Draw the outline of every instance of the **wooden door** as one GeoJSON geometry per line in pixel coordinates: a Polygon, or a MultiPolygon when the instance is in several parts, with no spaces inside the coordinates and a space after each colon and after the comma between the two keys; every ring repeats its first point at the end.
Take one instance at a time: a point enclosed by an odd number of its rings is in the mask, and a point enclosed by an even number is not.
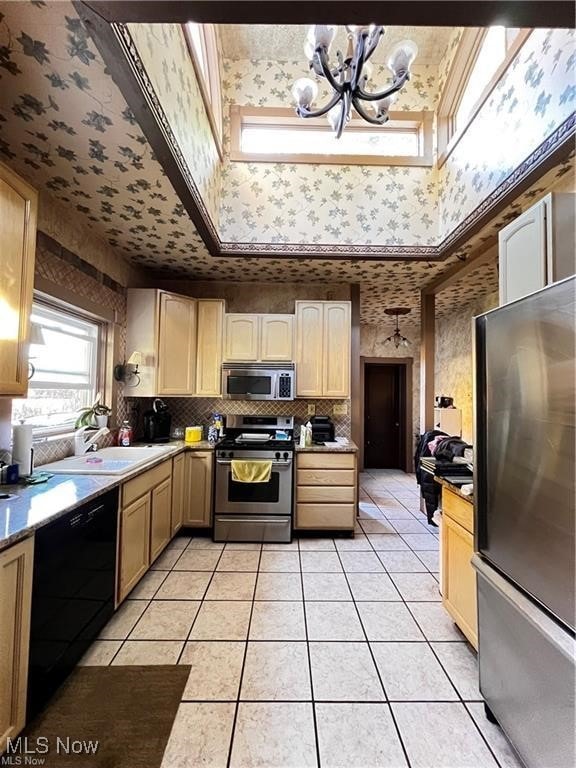
{"type": "Polygon", "coordinates": [[[235,362],[254,362],[258,361],[259,336],[259,316],[256,314],[227,314],[225,317],[225,360],[235,362]]]}
{"type": "Polygon", "coordinates": [[[28,348],[29,322],[32,300],[36,238],[37,206],[37,192],[0,162],[0,395],[26,396],[28,385],[28,348]]]}
{"type": "Polygon", "coordinates": [[[404,468],[405,454],[405,402],[404,398],[405,380],[405,367],[398,364],[367,364],[365,368],[364,385],[364,468],[404,468]]]}
{"type": "Polygon", "coordinates": [[[159,395],[194,395],[196,377],[196,303],[193,299],[161,291],[160,298],[158,336],[158,358],[157,389],[159,395]]]}
{"type": "Polygon", "coordinates": [[[183,525],[197,527],[210,527],[212,518],[212,496],[213,452],[190,451],[185,454],[186,458],[186,476],[183,525]]]}
{"type": "Polygon", "coordinates": [[[121,510],[120,521],[119,571],[118,588],[118,603],[124,599],[147,571],[150,563],[150,528],[151,494],[148,492],[121,510]]]}
{"type": "Polygon", "coordinates": [[[197,300],[197,349],[196,372],[196,396],[205,397],[221,397],[221,369],[223,350],[223,336],[224,300],[197,300]]]}
{"type": "Polygon", "coordinates": [[[504,304],[518,299],[544,287],[547,283],[546,216],[546,203],[542,199],[499,232],[499,266],[500,304],[504,304]]]}
{"type": "Polygon", "coordinates": [[[476,575],[471,562],[474,550],[474,544],[473,535],[447,515],[443,513],[442,524],[442,594],[444,606],[474,647],[477,648],[477,616],[476,575]]]}
{"type": "Polygon", "coordinates": [[[172,481],[169,477],[151,491],[151,514],[150,537],[150,563],[154,562],[169,542],[172,534],[172,481]]]}
{"type": "Polygon", "coordinates": [[[323,302],[312,302],[296,301],[296,352],[295,356],[296,368],[296,393],[298,397],[321,397],[323,384],[323,349],[324,337],[323,314],[323,302]]]}
{"type": "Polygon", "coordinates": [[[293,361],[293,351],[294,315],[262,315],[261,322],[260,360],[264,361],[284,361],[289,362],[293,361]]]}
{"type": "Polygon", "coordinates": [[[14,739],[25,725],[32,586],[34,539],[31,537],[8,548],[0,553],[0,754],[4,753],[8,738],[14,739]]]}
{"type": "Polygon", "coordinates": [[[324,397],[335,398],[350,398],[351,346],[351,311],[350,302],[326,302],[324,306],[323,327],[324,340],[323,345],[323,380],[322,393],[324,397]]]}
{"type": "Polygon", "coordinates": [[[182,525],[184,508],[185,476],[185,454],[181,453],[173,459],[172,472],[172,500],[171,523],[171,535],[174,536],[182,525]]]}

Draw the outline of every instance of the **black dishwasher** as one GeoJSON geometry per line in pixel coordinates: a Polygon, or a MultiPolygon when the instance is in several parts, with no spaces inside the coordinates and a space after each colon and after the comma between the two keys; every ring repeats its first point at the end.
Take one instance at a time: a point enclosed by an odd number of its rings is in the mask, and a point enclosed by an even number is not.
{"type": "Polygon", "coordinates": [[[114,489],[79,507],[37,531],[35,537],[28,692],[28,720],[38,712],[71,671],[114,612],[117,528],[118,490],[114,489]]]}

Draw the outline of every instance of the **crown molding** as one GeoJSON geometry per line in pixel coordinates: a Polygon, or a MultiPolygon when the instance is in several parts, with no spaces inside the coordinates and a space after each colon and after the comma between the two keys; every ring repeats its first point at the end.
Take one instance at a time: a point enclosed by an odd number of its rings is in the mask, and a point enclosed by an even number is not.
{"type": "MultiPolygon", "coordinates": [[[[518,166],[451,232],[437,245],[320,244],[300,243],[222,242],[206,207],[128,29],[125,24],[108,22],[90,8],[96,4],[75,0],[73,4],[94,40],[115,82],[121,91],[153,150],[211,255],[217,258],[243,257],[252,258],[387,261],[415,261],[440,262],[457,252],[539,178],[573,153],[576,121],[574,112],[518,166]]],[[[134,5],[143,6],[155,4],[143,2],[134,5]]]]}

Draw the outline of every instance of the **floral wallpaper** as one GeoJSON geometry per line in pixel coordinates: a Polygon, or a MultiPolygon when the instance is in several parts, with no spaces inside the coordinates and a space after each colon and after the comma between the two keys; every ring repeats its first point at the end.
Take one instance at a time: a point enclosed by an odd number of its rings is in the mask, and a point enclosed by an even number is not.
{"type": "Polygon", "coordinates": [[[453,61],[464,30],[464,28],[459,27],[453,29],[448,41],[444,55],[438,65],[438,91],[439,95],[442,94],[453,61]]]}
{"type": "Polygon", "coordinates": [[[530,36],[440,171],[439,186],[440,234],[441,239],[450,232],[469,214],[548,136],[574,112],[576,96],[575,75],[576,65],[575,30],[557,29],[553,30],[537,29],[530,36]]]}
{"type": "Polygon", "coordinates": [[[128,29],[168,119],[192,175],[215,226],[218,227],[220,199],[220,160],[211,130],[193,65],[181,25],[175,24],[129,24],[128,29]]]}
{"type": "MultiPolygon", "coordinates": [[[[400,244],[435,245],[437,241],[437,174],[433,168],[299,164],[244,163],[225,160],[222,176],[222,200],[220,222],[220,234],[223,241],[322,243],[400,244]]],[[[229,130],[229,104],[275,107],[286,107],[292,103],[291,86],[296,79],[307,74],[303,58],[297,61],[236,60],[225,59],[223,65],[223,86],[225,110],[225,135],[229,130]]],[[[412,79],[399,95],[398,109],[434,110],[438,94],[436,65],[415,66],[412,79]]],[[[374,67],[373,82],[386,84],[390,73],[382,64],[374,67]]],[[[328,92],[324,89],[318,96],[317,103],[324,103],[328,92]]]]}

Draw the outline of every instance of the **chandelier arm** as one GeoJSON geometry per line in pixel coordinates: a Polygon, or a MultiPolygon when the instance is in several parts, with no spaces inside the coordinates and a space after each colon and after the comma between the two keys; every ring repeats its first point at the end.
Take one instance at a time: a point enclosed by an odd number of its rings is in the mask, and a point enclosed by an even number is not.
{"type": "Polygon", "coordinates": [[[362,34],[358,36],[354,52],[354,56],[351,63],[353,74],[350,84],[351,91],[354,93],[359,86],[365,59],[365,48],[366,36],[362,34]]]}
{"type": "Polygon", "coordinates": [[[333,108],[339,101],[343,99],[343,93],[337,92],[334,96],[328,103],[328,104],[314,111],[302,106],[297,106],[296,111],[299,116],[303,118],[317,117],[321,117],[333,108]]]}
{"type": "Polygon", "coordinates": [[[344,92],[342,99],[341,110],[340,116],[337,129],[336,138],[340,138],[344,129],[349,111],[350,111],[350,95],[348,92],[344,92]]]}
{"type": "Polygon", "coordinates": [[[352,103],[357,113],[366,121],[374,125],[382,125],[388,121],[389,117],[387,113],[380,118],[371,116],[365,111],[363,107],[359,102],[357,97],[352,97],[352,103]]]}
{"type": "Polygon", "coordinates": [[[378,26],[372,36],[371,41],[366,50],[364,61],[368,61],[375,51],[384,33],[384,30],[383,26],[378,26]]]}
{"type": "Polygon", "coordinates": [[[315,52],[319,59],[324,76],[334,91],[342,92],[343,86],[339,83],[337,81],[332,73],[327,60],[327,48],[320,46],[322,47],[317,48],[315,52]]]}
{"type": "Polygon", "coordinates": [[[385,98],[400,90],[410,78],[410,72],[406,72],[399,78],[394,80],[392,86],[384,91],[376,93],[367,93],[359,86],[356,91],[356,95],[361,99],[367,101],[377,101],[385,98]]]}

